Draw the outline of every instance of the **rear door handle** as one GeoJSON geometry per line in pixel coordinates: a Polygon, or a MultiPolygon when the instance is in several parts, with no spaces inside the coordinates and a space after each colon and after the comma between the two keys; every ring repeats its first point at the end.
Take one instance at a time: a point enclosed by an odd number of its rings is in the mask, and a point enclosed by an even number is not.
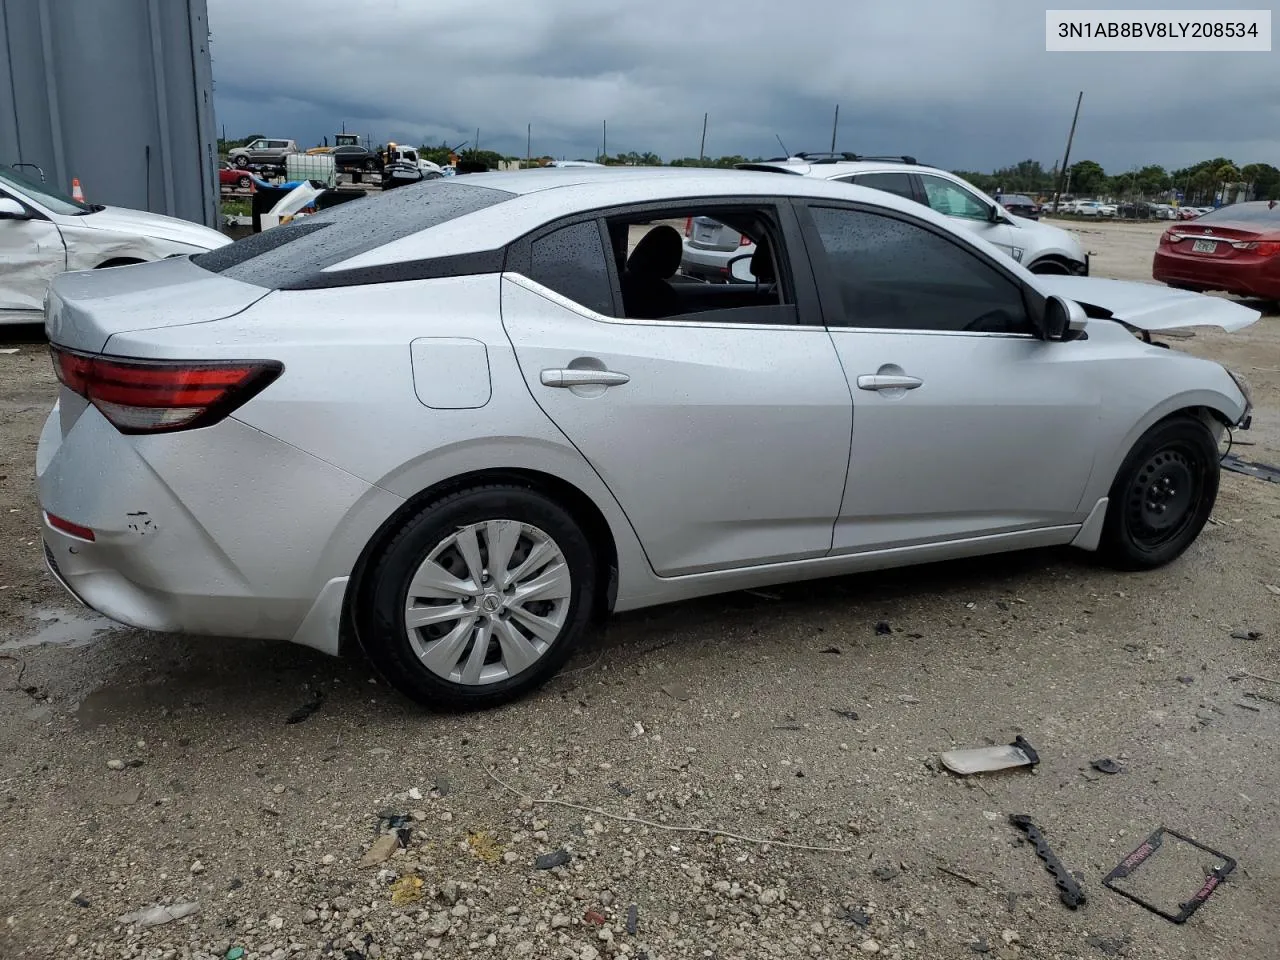
{"type": "Polygon", "coordinates": [[[545,369],[541,371],[540,380],[544,386],[566,388],[579,386],[592,385],[614,386],[628,383],[630,378],[624,373],[614,371],[570,368],[571,369],[545,369]]]}
{"type": "Polygon", "coordinates": [[[915,377],[903,375],[895,375],[877,374],[875,375],[860,375],[857,379],[857,384],[860,389],[875,391],[891,389],[914,389],[922,385],[923,381],[915,377]]]}

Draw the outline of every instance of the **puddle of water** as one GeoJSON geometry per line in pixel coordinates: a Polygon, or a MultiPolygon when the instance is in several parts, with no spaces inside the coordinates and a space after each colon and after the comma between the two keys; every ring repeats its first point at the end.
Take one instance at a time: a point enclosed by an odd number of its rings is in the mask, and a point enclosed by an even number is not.
{"type": "Polygon", "coordinates": [[[61,608],[43,608],[34,612],[33,617],[44,624],[32,634],[0,642],[0,651],[26,648],[47,644],[55,644],[73,648],[87,645],[95,640],[100,633],[124,629],[122,625],[94,613],[61,608]]]}

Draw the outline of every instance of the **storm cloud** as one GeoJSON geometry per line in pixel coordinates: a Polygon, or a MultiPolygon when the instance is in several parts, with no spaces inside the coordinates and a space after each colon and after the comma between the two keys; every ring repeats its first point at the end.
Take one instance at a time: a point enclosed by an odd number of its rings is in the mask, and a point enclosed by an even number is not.
{"type": "Polygon", "coordinates": [[[594,158],[607,120],[609,153],[654,151],[665,159],[697,155],[704,111],[709,114],[706,150],[709,155],[776,156],[779,136],[790,151],[829,149],[833,106],[840,104],[838,149],[869,153],[904,153],[953,169],[990,169],[1031,157],[1049,166],[1061,156],[1078,90],[1085,95],[1072,158],[1096,160],[1113,172],[1153,162],[1172,168],[1215,156],[1280,164],[1280,53],[1046,53],[1044,7],[1021,0],[897,0],[873,4],[810,0],[641,0],[276,0],[266,5],[234,0],[208,0],[218,121],[232,137],[258,132],[314,144],[343,128],[384,141],[440,143],[480,140],[480,147],[523,156],[531,123],[534,155],[594,158]]]}

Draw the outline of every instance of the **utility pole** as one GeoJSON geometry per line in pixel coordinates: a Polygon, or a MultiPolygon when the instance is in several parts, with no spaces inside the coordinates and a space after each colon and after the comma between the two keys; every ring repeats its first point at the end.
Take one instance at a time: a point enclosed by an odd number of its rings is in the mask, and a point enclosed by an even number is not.
{"type": "Polygon", "coordinates": [[[480,137],[480,131],[478,127],[477,129],[473,147],[473,151],[478,157],[480,137]]]}
{"type": "Polygon", "coordinates": [[[1068,178],[1069,160],[1070,151],[1077,123],[1083,92],[1079,93],[1071,127],[1065,150],[1059,182],[1059,188],[1054,198],[1053,209],[1056,214],[1061,195],[1064,191],[1064,180],[1068,178]]]}
{"type": "Polygon", "coordinates": [[[699,163],[703,162],[705,154],[705,142],[708,119],[708,113],[704,111],[704,120],[700,144],[699,159],[699,163]]]}
{"type": "Polygon", "coordinates": [[[835,107],[835,116],[833,122],[833,126],[831,144],[831,154],[835,153],[837,133],[839,109],[838,103],[835,107]]]}
{"type": "Polygon", "coordinates": [[[607,162],[607,119],[602,122],[602,155],[604,159],[602,162],[607,162]]]}

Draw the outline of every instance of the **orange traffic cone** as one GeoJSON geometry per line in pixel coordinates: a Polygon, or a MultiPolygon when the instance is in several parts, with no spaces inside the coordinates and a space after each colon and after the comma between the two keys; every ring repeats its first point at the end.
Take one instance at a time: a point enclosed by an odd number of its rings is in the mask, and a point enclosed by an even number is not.
{"type": "Polygon", "coordinates": [[[84,202],[85,198],[78,178],[73,178],[72,193],[72,198],[79,202],[84,202]]]}

